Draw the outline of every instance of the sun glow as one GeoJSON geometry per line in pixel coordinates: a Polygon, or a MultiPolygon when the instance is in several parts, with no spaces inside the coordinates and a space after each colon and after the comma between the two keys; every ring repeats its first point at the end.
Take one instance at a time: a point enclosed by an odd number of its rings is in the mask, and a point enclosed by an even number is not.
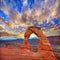
{"type": "Polygon", "coordinates": [[[32,38],[36,37],[37,39],[37,37],[33,32],[30,36],[30,38],[32,38]]]}

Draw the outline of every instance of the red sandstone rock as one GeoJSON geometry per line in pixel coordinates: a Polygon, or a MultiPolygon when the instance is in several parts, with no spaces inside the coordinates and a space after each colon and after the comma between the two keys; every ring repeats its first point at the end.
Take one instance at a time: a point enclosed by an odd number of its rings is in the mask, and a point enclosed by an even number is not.
{"type": "Polygon", "coordinates": [[[0,53],[1,51],[0,56],[0,60],[56,60],[56,59],[53,53],[52,48],[50,44],[48,39],[46,37],[42,32],[42,30],[38,27],[29,27],[26,32],[24,36],[25,37],[24,44],[22,47],[23,48],[18,49],[12,48],[11,49],[7,48],[0,48],[0,53]],[[30,46],[28,42],[28,39],[32,33],[36,34],[37,35],[39,39],[38,50],[39,51],[35,52],[30,51],[30,46]]]}
{"type": "MultiPolygon", "coordinates": [[[[43,52],[46,53],[41,56],[45,58],[44,60],[47,59],[45,60],[50,60],[48,59],[52,60],[56,60],[56,58],[54,56],[51,45],[50,45],[49,41],[45,35],[43,33],[41,29],[42,28],[36,27],[29,27],[26,32],[24,37],[25,37],[24,45],[25,44],[24,46],[26,46],[26,48],[30,48],[29,44],[28,43],[28,39],[32,33],[33,33],[38,36],[39,40],[38,49],[38,51],[40,54],[42,49],[42,54],[43,52]],[[46,52],[47,50],[48,52],[49,53],[46,52]],[[51,55],[51,56],[50,57],[50,55],[51,55]],[[52,58],[52,56],[53,56],[53,57],[52,58]]],[[[38,55],[37,54],[37,56],[38,56],[38,55]]]]}

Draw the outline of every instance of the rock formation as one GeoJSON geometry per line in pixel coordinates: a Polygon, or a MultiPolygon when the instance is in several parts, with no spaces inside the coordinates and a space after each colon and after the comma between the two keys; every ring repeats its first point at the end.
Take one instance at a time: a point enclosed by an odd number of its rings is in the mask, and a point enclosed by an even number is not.
{"type": "MultiPolygon", "coordinates": [[[[23,47],[26,49],[30,50],[30,46],[28,42],[28,39],[32,33],[33,33],[38,36],[39,40],[38,49],[38,54],[39,52],[44,59],[41,59],[43,60],[47,59],[45,60],[56,60],[56,58],[54,56],[51,45],[50,44],[48,39],[43,33],[41,29],[42,28],[36,27],[30,26],[32,27],[29,27],[25,33],[24,37],[25,37],[24,43],[23,47]]],[[[39,55],[35,52],[37,56],[39,55]]]]}
{"type": "Polygon", "coordinates": [[[41,28],[38,27],[28,27],[28,29],[26,31],[24,36],[26,38],[24,39],[24,44],[22,45],[22,47],[19,48],[14,48],[13,47],[11,48],[10,44],[9,47],[6,47],[6,48],[1,47],[0,49],[1,52],[0,52],[0,60],[56,60],[55,56],[54,56],[51,45],[50,45],[49,41],[46,37],[42,32],[41,28]],[[28,39],[32,33],[36,34],[38,37],[39,38],[39,43],[37,48],[37,51],[36,52],[34,52],[30,50],[30,46],[28,42],[28,39]],[[10,47],[10,48],[9,48],[10,47]]]}

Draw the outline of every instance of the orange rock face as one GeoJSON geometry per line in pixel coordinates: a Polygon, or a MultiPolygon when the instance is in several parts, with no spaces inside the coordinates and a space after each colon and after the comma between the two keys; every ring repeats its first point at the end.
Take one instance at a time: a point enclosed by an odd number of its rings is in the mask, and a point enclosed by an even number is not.
{"type": "Polygon", "coordinates": [[[22,47],[18,49],[12,48],[11,49],[7,48],[0,48],[1,54],[0,52],[0,57],[1,59],[0,60],[56,60],[56,59],[53,53],[52,48],[50,44],[48,39],[46,37],[42,32],[42,30],[38,27],[29,27],[25,33],[24,37],[25,37],[23,46],[22,47]],[[30,46],[28,42],[28,39],[32,33],[36,34],[37,35],[39,39],[39,43],[37,48],[37,52],[34,52],[30,50],[30,46]]]}
{"type": "MultiPolygon", "coordinates": [[[[39,27],[35,27],[31,26],[33,27],[29,27],[26,32],[24,38],[25,36],[24,44],[23,48],[24,46],[27,50],[27,48],[30,49],[30,45],[28,43],[28,39],[32,33],[33,33],[38,36],[39,40],[38,48],[38,52],[35,52],[36,55],[40,57],[43,59],[41,60],[56,60],[56,58],[54,56],[51,45],[50,45],[49,41],[46,36],[42,33],[42,31],[39,27]],[[41,55],[42,56],[40,56],[40,55],[41,55]],[[43,57],[44,58],[42,58],[42,57],[43,57]]],[[[34,54],[33,55],[34,57],[34,54]]],[[[37,59],[36,58],[36,60],[37,60],[37,59]]]]}

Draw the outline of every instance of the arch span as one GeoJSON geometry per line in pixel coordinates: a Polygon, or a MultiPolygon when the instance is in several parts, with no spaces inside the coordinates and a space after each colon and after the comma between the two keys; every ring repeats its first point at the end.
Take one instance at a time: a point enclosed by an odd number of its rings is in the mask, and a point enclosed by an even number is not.
{"type": "Polygon", "coordinates": [[[42,59],[43,60],[56,60],[56,59],[53,53],[52,48],[47,37],[44,35],[41,29],[42,28],[36,27],[35,27],[31,26],[33,27],[28,27],[28,28],[25,33],[24,37],[25,37],[24,41],[24,45],[23,46],[24,51],[28,51],[29,52],[28,55],[31,54],[32,57],[33,55],[34,59],[37,55],[39,58],[39,60],[40,60],[41,57],[42,59]],[[30,46],[28,42],[28,40],[30,36],[32,33],[33,33],[38,36],[39,39],[39,43],[37,48],[37,52],[34,52],[30,51],[30,46]]]}
{"type": "Polygon", "coordinates": [[[50,45],[49,41],[45,35],[43,33],[41,29],[42,28],[36,27],[31,26],[30,28],[29,26],[25,33],[24,38],[24,45],[22,45],[26,48],[30,49],[30,44],[29,46],[28,40],[31,34],[34,33],[36,36],[37,34],[38,39],[39,38],[38,51],[42,50],[40,49],[47,50],[52,50],[51,46],[50,45]]]}

